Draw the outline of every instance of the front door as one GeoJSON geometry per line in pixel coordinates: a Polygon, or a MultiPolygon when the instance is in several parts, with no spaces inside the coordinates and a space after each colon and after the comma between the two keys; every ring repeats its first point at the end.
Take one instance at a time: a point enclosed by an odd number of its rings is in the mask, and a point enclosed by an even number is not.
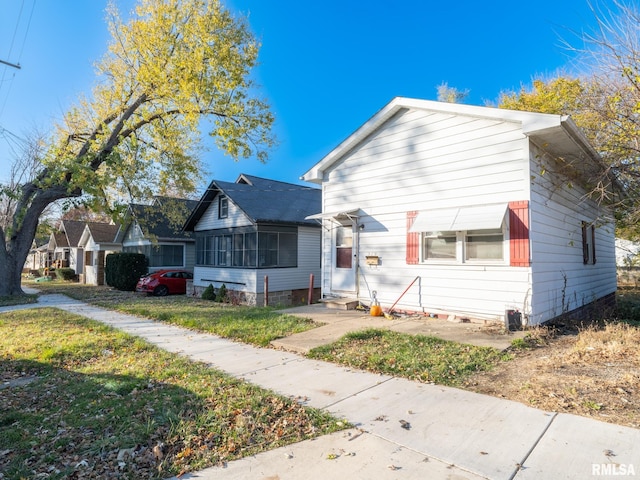
{"type": "Polygon", "coordinates": [[[332,264],[331,285],[332,291],[351,293],[355,293],[356,266],[357,262],[356,255],[356,246],[354,242],[354,226],[350,224],[348,225],[338,225],[333,229],[332,252],[332,264]]]}

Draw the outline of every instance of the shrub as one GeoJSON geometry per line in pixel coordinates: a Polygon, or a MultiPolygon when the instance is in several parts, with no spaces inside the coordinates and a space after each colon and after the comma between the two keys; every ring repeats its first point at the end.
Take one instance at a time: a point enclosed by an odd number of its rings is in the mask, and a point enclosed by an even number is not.
{"type": "Polygon", "coordinates": [[[211,284],[207,287],[206,287],[202,294],[201,298],[206,300],[210,300],[212,301],[216,299],[216,294],[214,288],[212,284],[211,284]]]}
{"type": "Polygon", "coordinates": [[[227,293],[226,285],[222,284],[220,288],[218,289],[215,300],[217,302],[222,303],[226,301],[227,293]]]}
{"type": "Polygon", "coordinates": [[[76,274],[73,268],[60,268],[55,270],[55,271],[57,278],[62,280],[69,281],[74,281],[76,278],[76,274]]]}
{"type": "Polygon", "coordinates": [[[119,252],[107,255],[105,265],[105,276],[107,284],[119,290],[128,291],[133,291],[140,277],[148,273],[148,262],[147,257],[143,254],[123,252],[119,252]]]}

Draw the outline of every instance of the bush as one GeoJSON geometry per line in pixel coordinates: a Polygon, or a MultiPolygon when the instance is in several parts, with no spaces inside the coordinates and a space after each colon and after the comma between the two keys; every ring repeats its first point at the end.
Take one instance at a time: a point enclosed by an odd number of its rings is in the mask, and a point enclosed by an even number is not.
{"type": "Polygon", "coordinates": [[[226,285],[222,284],[220,288],[218,289],[215,300],[217,302],[222,303],[226,301],[227,293],[226,285]]]}
{"type": "Polygon", "coordinates": [[[216,299],[216,296],[214,288],[212,284],[211,284],[207,287],[206,287],[201,296],[201,298],[206,300],[210,300],[212,301],[216,299]]]}
{"type": "Polygon", "coordinates": [[[76,279],[76,274],[73,268],[60,268],[55,270],[55,271],[57,278],[62,280],[69,281],[75,281],[76,279]]]}
{"type": "Polygon", "coordinates": [[[140,277],[148,274],[148,262],[147,258],[144,254],[123,252],[120,252],[107,255],[105,265],[105,276],[107,284],[119,290],[128,291],[134,291],[137,283],[140,277]]]}

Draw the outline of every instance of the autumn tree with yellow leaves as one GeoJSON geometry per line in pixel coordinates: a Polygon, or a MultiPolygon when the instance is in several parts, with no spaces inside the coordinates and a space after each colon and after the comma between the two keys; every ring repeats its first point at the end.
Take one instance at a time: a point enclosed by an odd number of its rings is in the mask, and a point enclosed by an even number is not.
{"type": "Polygon", "coordinates": [[[576,65],[582,70],[575,76],[561,74],[549,79],[537,78],[531,85],[516,92],[502,92],[498,103],[501,108],[570,115],[585,133],[602,158],[601,180],[590,193],[598,199],[607,201],[616,207],[618,234],[628,238],[640,238],[640,10],[636,4],[620,2],[614,2],[609,9],[601,10],[591,7],[597,26],[590,32],[580,34],[581,47],[572,47],[568,41],[567,46],[576,53],[576,65]]]}
{"type": "Polygon", "coordinates": [[[83,197],[90,204],[118,208],[118,198],[142,198],[166,191],[193,191],[202,167],[197,155],[201,144],[203,124],[218,147],[235,159],[250,157],[265,161],[273,140],[270,132],[273,118],[266,102],[257,96],[250,74],[257,61],[259,46],[243,17],[235,16],[216,0],[141,0],[129,20],[123,21],[114,5],[108,8],[107,17],[112,40],[106,54],[98,64],[98,83],[89,97],[80,99],[56,128],[54,136],[39,161],[39,168],[31,178],[13,189],[2,188],[0,195],[11,197],[15,206],[11,221],[2,227],[4,242],[0,249],[0,295],[22,294],[20,280],[22,268],[32,243],[40,215],[48,205],[60,200],[83,197]]]}

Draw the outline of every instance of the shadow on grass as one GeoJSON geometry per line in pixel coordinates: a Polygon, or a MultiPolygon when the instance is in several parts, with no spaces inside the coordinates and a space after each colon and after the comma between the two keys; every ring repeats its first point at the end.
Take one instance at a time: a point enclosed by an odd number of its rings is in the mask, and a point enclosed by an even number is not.
{"type": "Polygon", "coordinates": [[[0,469],[9,478],[31,478],[41,475],[50,478],[68,478],[76,471],[91,472],[92,476],[117,473],[122,478],[153,478],[160,473],[167,477],[166,461],[183,449],[181,443],[172,438],[172,427],[204,410],[206,402],[190,391],[175,385],[151,381],[147,378],[126,375],[102,373],[85,374],[34,361],[2,358],[0,364],[3,386],[0,393],[0,469]],[[164,443],[162,451],[153,452],[153,447],[164,443]]]}

